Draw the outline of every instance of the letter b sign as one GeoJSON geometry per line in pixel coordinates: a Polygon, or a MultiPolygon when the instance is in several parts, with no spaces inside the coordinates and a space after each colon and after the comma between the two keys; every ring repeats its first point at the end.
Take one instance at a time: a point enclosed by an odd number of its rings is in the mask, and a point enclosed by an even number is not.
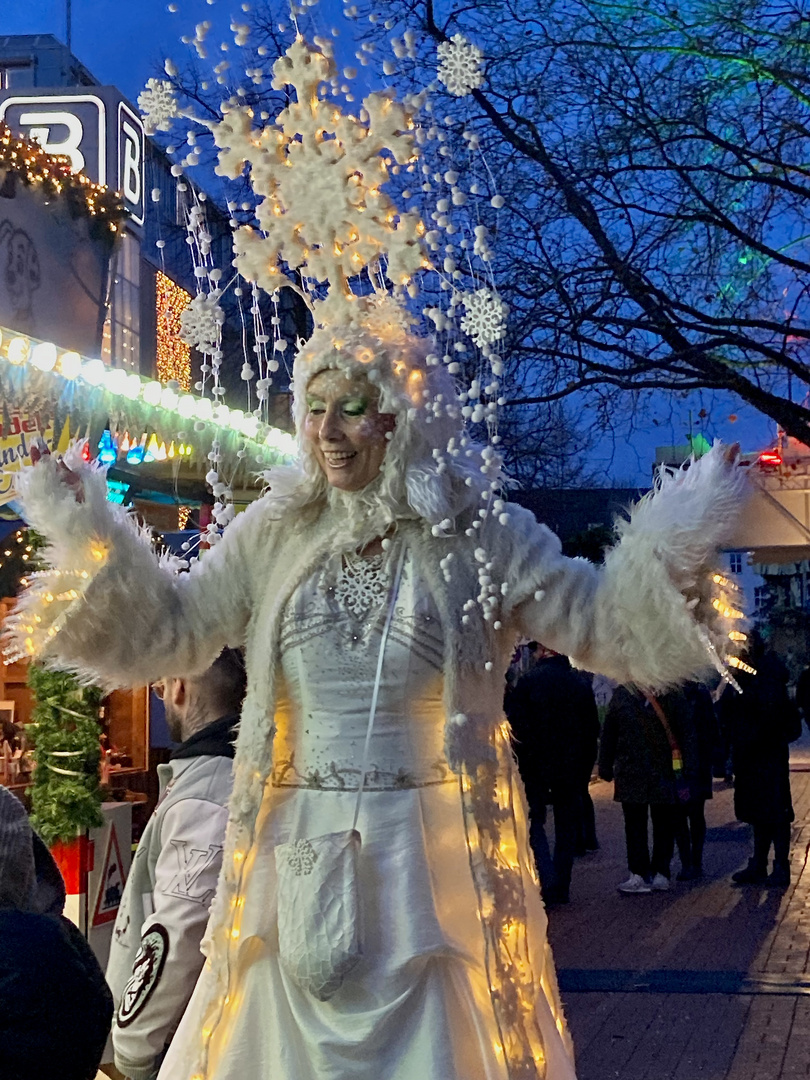
{"type": "Polygon", "coordinates": [[[145,204],[144,197],[145,170],[144,165],[145,144],[143,128],[140,119],[121,101],[118,111],[119,126],[118,149],[118,187],[134,222],[143,225],[145,204]]]}

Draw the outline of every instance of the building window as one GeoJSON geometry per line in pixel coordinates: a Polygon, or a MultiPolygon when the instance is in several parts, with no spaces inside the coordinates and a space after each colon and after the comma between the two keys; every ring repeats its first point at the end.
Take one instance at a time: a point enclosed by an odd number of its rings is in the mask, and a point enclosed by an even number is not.
{"type": "Polygon", "coordinates": [[[732,552],[729,556],[729,568],[731,573],[736,574],[741,574],[743,569],[743,556],[741,552],[732,552]]]}
{"type": "Polygon", "coordinates": [[[156,272],[156,323],[157,333],[156,352],[157,378],[163,382],[176,379],[182,390],[189,391],[191,384],[190,347],[180,339],[180,315],[191,300],[191,295],[160,271],[156,272]]]}
{"type": "Polygon", "coordinates": [[[24,87],[32,87],[34,83],[34,69],[32,63],[18,63],[0,66],[0,90],[6,90],[24,87]]]}
{"type": "Polygon", "coordinates": [[[104,328],[102,347],[102,358],[107,364],[138,372],[140,367],[140,244],[132,234],[125,232],[118,250],[112,289],[110,306],[104,328]]]}
{"type": "Polygon", "coordinates": [[[760,613],[768,608],[770,600],[770,589],[766,584],[761,586],[756,586],[754,592],[754,605],[756,613],[760,613]]]}

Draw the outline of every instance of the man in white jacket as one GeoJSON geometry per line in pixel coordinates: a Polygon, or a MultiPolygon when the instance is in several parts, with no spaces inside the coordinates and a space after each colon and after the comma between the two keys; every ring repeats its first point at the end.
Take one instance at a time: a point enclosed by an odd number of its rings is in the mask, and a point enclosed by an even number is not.
{"type": "Polygon", "coordinates": [[[156,692],[163,697],[168,727],[173,741],[180,743],[166,765],[159,766],[160,799],[137,848],[115,926],[106,976],[116,1004],[112,1035],[116,1068],[132,1080],[152,1080],[187,1005],[203,965],[200,945],[220,870],[231,788],[234,731],[245,690],[244,667],[240,653],[226,649],[207,671],[192,678],[168,678],[155,685],[156,692]]]}

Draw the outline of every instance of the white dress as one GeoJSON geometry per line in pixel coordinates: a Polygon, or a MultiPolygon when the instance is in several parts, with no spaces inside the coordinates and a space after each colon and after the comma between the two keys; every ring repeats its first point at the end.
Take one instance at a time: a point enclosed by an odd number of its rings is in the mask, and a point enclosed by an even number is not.
{"type": "MultiPolygon", "coordinates": [[[[285,842],[351,828],[391,576],[388,559],[361,560],[337,557],[295,590],[281,620],[274,770],[266,787],[246,882],[239,949],[232,973],[229,1008],[211,1036],[206,1080],[510,1080],[499,1023],[492,1001],[480,907],[467,844],[461,784],[444,759],[443,631],[433,601],[407,558],[386,648],[358,824],[362,840],[359,868],[364,956],[332,998],[322,1002],[298,986],[279,963],[275,847],[285,842]]],[[[575,1080],[569,1050],[538,980],[538,1025],[542,1029],[546,1066],[530,1073],[551,1080],[575,1080]]],[[[200,1039],[200,984],[160,1071],[161,1080],[188,1078],[200,1039]]],[[[535,930],[545,938],[545,921],[538,895],[535,906],[535,930]]]]}

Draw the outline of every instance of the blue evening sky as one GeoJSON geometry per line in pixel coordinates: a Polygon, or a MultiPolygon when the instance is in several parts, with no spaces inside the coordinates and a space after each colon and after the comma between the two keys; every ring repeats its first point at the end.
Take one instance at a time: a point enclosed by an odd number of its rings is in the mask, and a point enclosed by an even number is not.
{"type": "MultiPolygon", "coordinates": [[[[147,78],[154,74],[167,54],[181,60],[185,48],[178,39],[184,34],[193,34],[195,23],[208,18],[215,24],[208,41],[216,48],[221,40],[233,40],[227,25],[231,17],[242,17],[241,0],[219,0],[211,6],[204,0],[178,0],[179,13],[170,13],[166,0],[72,0],[73,20],[72,51],[102,83],[114,85],[134,101],[147,78]]],[[[645,412],[631,434],[619,429],[613,438],[600,440],[588,457],[604,482],[637,484],[647,482],[656,445],[685,443],[692,411],[692,431],[703,431],[707,437],[741,442],[745,451],[765,448],[773,438],[775,425],[728,395],[693,396],[689,401],[674,400],[670,394],[655,394],[652,409],[645,412]],[[702,407],[709,414],[703,421],[696,416],[702,407]]],[[[65,41],[65,0],[1,0],[0,35],[49,33],[65,41]]],[[[326,33],[334,25],[340,27],[344,38],[350,35],[350,28],[341,17],[341,0],[322,0],[301,23],[305,33],[326,33]]]]}

